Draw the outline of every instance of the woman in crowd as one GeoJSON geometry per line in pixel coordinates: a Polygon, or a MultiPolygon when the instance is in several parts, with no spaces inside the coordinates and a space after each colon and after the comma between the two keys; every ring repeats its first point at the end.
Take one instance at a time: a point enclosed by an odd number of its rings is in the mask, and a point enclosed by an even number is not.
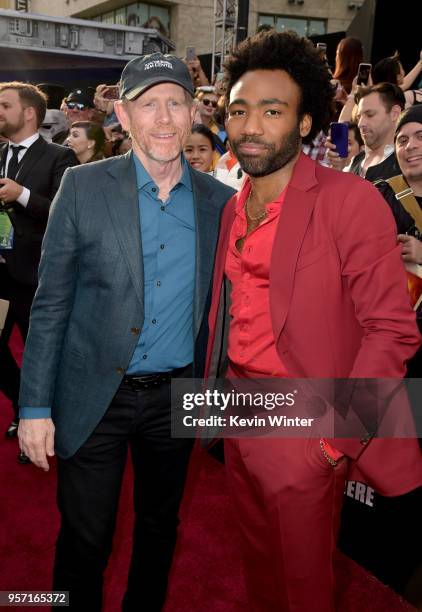
{"type": "Polygon", "coordinates": [[[104,155],[105,137],[103,129],[101,125],[87,121],[79,121],[72,124],[66,143],[71,148],[72,148],[81,164],[104,159],[104,155]]]}
{"type": "Polygon", "coordinates": [[[363,50],[361,41],[359,39],[352,37],[346,37],[340,41],[337,47],[336,52],[335,70],[334,71],[333,78],[340,82],[341,85],[348,94],[350,93],[352,86],[352,82],[358,72],[359,64],[363,62],[363,50]]]}
{"type": "Polygon", "coordinates": [[[195,98],[198,102],[198,109],[201,119],[201,123],[210,129],[214,133],[216,134],[221,130],[215,120],[215,114],[217,107],[219,97],[215,91],[214,86],[204,86],[206,87],[201,87],[196,90],[195,98]]]}
{"type": "Polygon", "coordinates": [[[189,138],[184,147],[184,154],[187,160],[194,169],[211,174],[214,166],[215,144],[215,139],[214,135],[209,128],[201,124],[194,124],[189,138]]]}
{"type": "Polygon", "coordinates": [[[406,108],[418,104],[422,104],[422,90],[418,89],[410,89],[413,83],[422,71],[422,51],[421,51],[419,60],[406,76],[402,65],[400,61],[398,51],[392,56],[382,59],[373,67],[372,74],[372,79],[374,84],[382,82],[388,82],[398,85],[405,92],[406,104],[406,108]]]}

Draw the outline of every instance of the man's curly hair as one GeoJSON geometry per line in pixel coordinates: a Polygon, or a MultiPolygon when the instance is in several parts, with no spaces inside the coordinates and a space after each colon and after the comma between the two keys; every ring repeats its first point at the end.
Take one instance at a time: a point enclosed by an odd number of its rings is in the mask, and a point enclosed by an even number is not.
{"type": "Polygon", "coordinates": [[[286,71],[299,87],[301,94],[298,117],[308,114],[312,117],[312,127],[309,134],[302,139],[304,143],[311,142],[321,130],[326,131],[333,117],[334,99],[334,89],[331,83],[331,77],[326,64],[319,51],[313,45],[309,39],[300,37],[293,31],[287,31],[280,34],[274,30],[266,32],[261,32],[243,41],[232,53],[224,64],[225,74],[225,88],[226,102],[228,103],[231,89],[244,73],[255,70],[275,70],[280,69],[286,71]]]}

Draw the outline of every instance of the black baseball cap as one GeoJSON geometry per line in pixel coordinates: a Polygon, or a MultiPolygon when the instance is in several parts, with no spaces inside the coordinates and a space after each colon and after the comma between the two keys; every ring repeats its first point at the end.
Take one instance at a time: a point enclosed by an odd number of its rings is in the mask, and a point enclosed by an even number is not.
{"type": "Polygon", "coordinates": [[[172,55],[157,52],[152,54],[138,57],[129,61],[124,68],[121,77],[120,84],[119,97],[124,99],[133,100],[143,93],[149,88],[155,85],[166,82],[173,83],[182,86],[193,98],[194,92],[194,88],[187,65],[180,59],[172,55]]]}
{"type": "Polygon", "coordinates": [[[75,89],[70,92],[65,99],[65,102],[72,102],[79,103],[83,104],[88,107],[93,108],[95,107],[94,102],[94,97],[95,89],[89,87],[85,89],[75,89]]]}
{"type": "Polygon", "coordinates": [[[413,122],[422,124],[422,105],[415,105],[410,107],[403,112],[400,116],[396,127],[395,134],[395,139],[403,125],[407,123],[413,122]]]}

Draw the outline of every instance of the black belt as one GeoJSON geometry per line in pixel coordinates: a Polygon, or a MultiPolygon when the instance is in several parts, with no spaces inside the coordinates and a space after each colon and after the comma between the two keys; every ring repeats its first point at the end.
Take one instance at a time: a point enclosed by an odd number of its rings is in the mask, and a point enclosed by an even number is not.
{"type": "Polygon", "coordinates": [[[182,377],[185,372],[187,377],[191,377],[191,364],[188,365],[181,368],[174,369],[168,372],[160,372],[142,375],[124,375],[121,386],[129,387],[134,391],[150,389],[161,387],[162,385],[170,383],[172,378],[177,377],[182,377]]]}

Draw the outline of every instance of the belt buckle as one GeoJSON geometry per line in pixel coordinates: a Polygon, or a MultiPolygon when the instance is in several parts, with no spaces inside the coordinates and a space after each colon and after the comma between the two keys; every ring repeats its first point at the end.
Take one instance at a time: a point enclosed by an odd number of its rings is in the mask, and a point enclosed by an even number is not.
{"type": "Polygon", "coordinates": [[[130,381],[133,390],[145,390],[153,388],[158,388],[163,384],[168,381],[167,373],[158,373],[154,374],[141,376],[134,376],[130,381]]]}

